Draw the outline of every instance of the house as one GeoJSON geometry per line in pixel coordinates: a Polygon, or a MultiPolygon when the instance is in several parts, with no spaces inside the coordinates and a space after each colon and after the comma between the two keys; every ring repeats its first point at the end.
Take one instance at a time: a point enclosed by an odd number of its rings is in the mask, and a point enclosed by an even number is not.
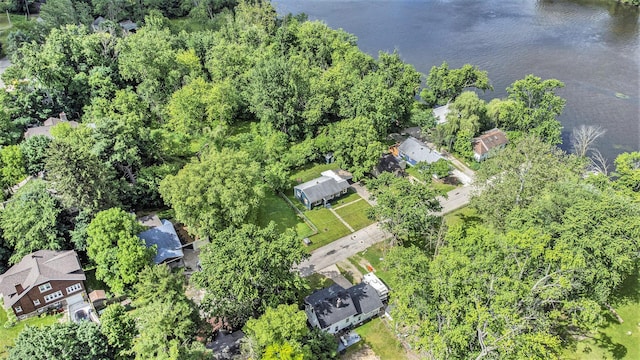
{"type": "Polygon", "coordinates": [[[102,25],[106,20],[104,17],[100,16],[99,16],[92,22],[91,27],[94,32],[101,31],[102,29],[102,25]]]}
{"type": "Polygon", "coordinates": [[[505,133],[499,129],[495,128],[485,132],[480,136],[472,140],[474,155],[475,160],[479,162],[484,160],[489,157],[492,150],[496,150],[504,147],[508,142],[508,140],[505,133]]]}
{"type": "Polygon", "coordinates": [[[136,23],[130,20],[126,20],[118,23],[123,30],[124,33],[127,34],[135,33],[137,31],[138,27],[136,23]]]}
{"type": "Polygon", "coordinates": [[[76,252],[72,250],[66,251],[41,250],[27,255],[17,264],[0,276],[0,293],[4,301],[3,305],[5,309],[11,308],[19,319],[23,319],[28,316],[38,314],[53,308],[58,308],[64,305],[69,305],[84,301],[86,294],[83,282],[86,278],[79,261],[76,252]]]}
{"type": "Polygon", "coordinates": [[[160,226],[156,226],[137,235],[142,239],[143,239],[147,247],[156,246],[157,253],[153,261],[157,264],[167,264],[171,266],[181,266],[184,255],[181,242],[172,223],[170,221],[162,219],[160,226]]]}
{"type": "Polygon", "coordinates": [[[327,288],[315,292],[304,299],[305,309],[309,323],[313,326],[332,334],[359,324],[376,316],[383,310],[384,306],[378,294],[374,288],[368,284],[363,282],[346,289],[339,285],[335,284],[327,288]]]}
{"type": "Polygon", "coordinates": [[[351,174],[343,170],[331,170],[320,173],[322,176],[294,187],[294,196],[304,204],[307,209],[310,209],[314,206],[325,205],[333,199],[346,194],[350,185],[348,181],[352,178],[351,174]]]}
{"type": "Polygon", "coordinates": [[[59,114],[59,118],[51,117],[45,121],[43,126],[34,127],[27,129],[24,134],[24,138],[27,139],[33,136],[40,135],[45,136],[51,138],[53,137],[50,132],[51,128],[60,123],[68,123],[72,128],[76,128],[79,124],[74,121],[68,121],[66,114],[63,112],[59,114]]]}
{"type": "Polygon", "coordinates": [[[430,148],[425,144],[413,137],[409,137],[398,146],[397,150],[399,157],[414,167],[419,162],[433,163],[443,158],[440,153],[430,148]]]}
{"type": "Polygon", "coordinates": [[[449,105],[450,104],[446,104],[446,105],[438,107],[433,109],[433,113],[435,118],[437,122],[437,124],[442,124],[447,122],[447,118],[446,117],[449,112],[450,112],[449,105]]]}
{"type": "Polygon", "coordinates": [[[377,165],[372,169],[372,175],[376,177],[380,176],[384,172],[388,172],[392,173],[398,177],[402,174],[404,170],[403,165],[404,161],[399,161],[392,153],[388,153],[383,155],[379,160],[377,165]]]}

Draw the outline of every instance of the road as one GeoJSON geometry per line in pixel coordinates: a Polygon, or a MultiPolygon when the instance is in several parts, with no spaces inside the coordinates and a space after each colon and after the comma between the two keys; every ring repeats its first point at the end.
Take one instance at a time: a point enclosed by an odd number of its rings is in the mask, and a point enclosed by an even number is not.
{"type": "MultiPolygon", "coordinates": [[[[378,223],[375,223],[344,237],[339,239],[312,252],[310,257],[296,267],[304,278],[318,271],[350,257],[377,243],[389,238],[393,235],[379,228],[378,223]]],[[[439,198],[443,209],[438,215],[445,214],[468,204],[470,198],[471,186],[465,186],[460,188],[455,189],[448,193],[448,199],[439,198]]]]}

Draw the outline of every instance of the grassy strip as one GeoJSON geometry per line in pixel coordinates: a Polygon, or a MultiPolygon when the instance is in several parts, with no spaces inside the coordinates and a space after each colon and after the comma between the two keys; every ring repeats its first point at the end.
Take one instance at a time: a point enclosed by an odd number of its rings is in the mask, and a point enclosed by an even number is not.
{"type": "Polygon", "coordinates": [[[270,221],[275,221],[278,231],[283,232],[287,229],[292,228],[296,230],[300,238],[309,237],[313,232],[305,222],[295,214],[294,210],[290,208],[286,202],[279,196],[272,192],[267,192],[258,210],[257,225],[264,227],[268,225],[270,221]]]}
{"type": "Polygon", "coordinates": [[[310,239],[312,243],[309,247],[309,251],[312,251],[316,249],[332,242],[351,233],[349,229],[336,217],[328,209],[320,207],[305,212],[305,216],[318,228],[318,234],[311,236],[310,239]]]}
{"type": "Polygon", "coordinates": [[[467,206],[468,207],[463,207],[445,215],[444,217],[445,221],[448,226],[452,226],[460,224],[466,224],[467,226],[471,226],[475,223],[482,222],[476,210],[472,208],[467,206]]]}

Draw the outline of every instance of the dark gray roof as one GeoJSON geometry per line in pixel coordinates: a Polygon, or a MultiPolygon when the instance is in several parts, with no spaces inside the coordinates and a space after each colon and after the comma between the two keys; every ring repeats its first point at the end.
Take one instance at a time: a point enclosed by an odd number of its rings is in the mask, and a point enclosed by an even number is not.
{"type": "Polygon", "coordinates": [[[405,154],[417,162],[421,162],[432,163],[437,161],[443,157],[437,151],[433,150],[423,143],[413,137],[409,137],[398,147],[399,151],[405,154]]]}
{"type": "Polygon", "coordinates": [[[124,30],[128,31],[137,30],[137,28],[138,28],[136,23],[130,20],[126,20],[119,23],[119,24],[124,30]]]}
{"type": "Polygon", "coordinates": [[[141,233],[138,236],[145,241],[146,246],[150,247],[156,244],[157,248],[157,253],[154,259],[155,264],[159,264],[169,259],[177,258],[181,258],[185,255],[182,250],[182,245],[172,223],[167,220],[162,220],[162,226],[155,227],[141,233]]]}
{"type": "Polygon", "coordinates": [[[326,328],[351,316],[358,314],[358,311],[348,291],[336,284],[318,291],[306,297],[304,302],[312,306],[317,317],[321,328],[326,328]],[[340,302],[340,306],[338,306],[338,298],[340,302]]]}
{"type": "Polygon", "coordinates": [[[338,181],[334,178],[327,176],[322,176],[294,187],[294,189],[299,189],[305,193],[309,201],[312,203],[319,201],[326,197],[340,192],[346,189],[350,186],[346,180],[338,181]]]}
{"type": "Polygon", "coordinates": [[[368,284],[364,283],[360,283],[351,287],[347,290],[351,297],[358,312],[362,314],[368,313],[379,309],[383,307],[383,305],[378,294],[374,288],[368,284]]]}
{"type": "Polygon", "coordinates": [[[79,262],[76,252],[72,250],[66,251],[40,250],[27,255],[17,264],[12,267],[0,276],[0,294],[2,294],[4,299],[4,307],[8,309],[33,287],[51,281],[56,281],[77,280],[82,281],[86,279],[79,262]],[[21,294],[17,294],[15,286],[20,283],[24,290],[21,294]]]}

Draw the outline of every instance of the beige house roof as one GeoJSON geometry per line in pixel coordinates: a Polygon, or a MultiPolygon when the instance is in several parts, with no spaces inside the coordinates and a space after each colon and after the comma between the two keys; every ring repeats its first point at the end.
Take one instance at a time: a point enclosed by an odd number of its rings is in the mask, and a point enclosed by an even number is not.
{"type": "Polygon", "coordinates": [[[72,250],[66,251],[41,250],[27,255],[17,264],[12,267],[6,272],[0,276],[0,294],[4,299],[4,307],[7,309],[13,305],[32,288],[47,282],[52,281],[80,280],[84,281],[86,278],[79,262],[76,252],[72,250]],[[15,286],[21,286],[23,290],[19,294],[15,286]]]}
{"type": "Polygon", "coordinates": [[[68,123],[72,128],[75,128],[80,124],[75,121],[68,121],[65,112],[59,114],[60,118],[51,117],[44,121],[43,126],[33,127],[26,130],[24,134],[24,138],[27,139],[30,137],[39,135],[46,136],[52,138],[50,131],[52,127],[62,122],[68,123]]]}

